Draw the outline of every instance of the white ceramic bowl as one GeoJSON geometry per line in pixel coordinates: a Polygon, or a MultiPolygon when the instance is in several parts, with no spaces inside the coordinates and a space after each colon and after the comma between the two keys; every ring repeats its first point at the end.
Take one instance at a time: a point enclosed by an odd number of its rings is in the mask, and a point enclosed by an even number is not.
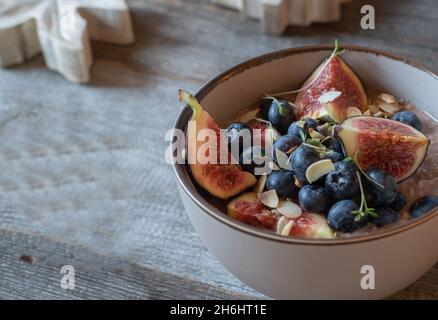
{"type": "MultiPolygon", "coordinates": [[[[185,165],[175,165],[174,170],[177,177],[180,194],[193,226],[212,254],[235,276],[257,290],[274,298],[289,299],[335,299],[342,298],[355,299],[366,298],[377,299],[386,297],[401,290],[415,281],[438,262],[438,211],[431,213],[404,226],[351,239],[319,240],[286,238],[255,229],[230,218],[214,207],[199,194],[185,165]],[[361,268],[366,265],[373,266],[375,273],[375,289],[364,290],[361,286],[361,268]]],[[[332,48],[320,46],[284,50],[261,56],[238,65],[212,80],[196,94],[205,109],[219,122],[229,119],[244,108],[255,104],[265,92],[279,92],[298,87],[317,65],[331,52],[332,48]]],[[[423,67],[386,53],[358,47],[348,47],[343,57],[353,68],[361,78],[366,87],[373,87],[408,99],[438,118],[438,77],[423,67]]],[[[176,128],[185,129],[192,112],[186,107],[177,119],[176,128]]]]}

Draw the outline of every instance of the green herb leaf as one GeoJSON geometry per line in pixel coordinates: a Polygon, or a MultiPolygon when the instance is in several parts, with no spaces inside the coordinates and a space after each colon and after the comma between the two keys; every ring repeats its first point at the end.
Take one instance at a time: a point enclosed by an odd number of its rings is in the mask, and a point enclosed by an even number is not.
{"type": "Polygon", "coordinates": [[[307,139],[307,137],[303,130],[300,130],[300,133],[299,133],[302,140],[304,143],[307,139]]]}
{"type": "Polygon", "coordinates": [[[286,104],[279,104],[281,103],[278,104],[279,110],[279,114],[282,116],[286,116],[288,111],[287,108],[288,110],[288,106],[284,105],[286,104]]]}
{"type": "Polygon", "coordinates": [[[355,215],[355,219],[354,219],[357,223],[362,217],[369,216],[378,217],[378,215],[374,208],[369,208],[366,201],[366,198],[362,182],[361,176],[359,172],[356,172],[358,179],[361,195],[361,202],[359,210],[352,211],[352,214],[355,215]]]}
{"type": "Polygon", "coordinates": [[[321,144],[319,139],[318,139],[313,138],[309,140],[308,143],[317,147],[321,147],[321,144]]]}

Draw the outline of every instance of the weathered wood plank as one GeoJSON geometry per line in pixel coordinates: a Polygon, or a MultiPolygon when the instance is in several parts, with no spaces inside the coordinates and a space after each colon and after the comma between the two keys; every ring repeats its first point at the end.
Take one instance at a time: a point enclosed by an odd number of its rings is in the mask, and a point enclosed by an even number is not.
{"type": "Polygon", "coordinates": [[[103,256],[80,246],[53,241],[47,238],[4,230],[0,230],[0,294],[1,299],[151,299],[254,299],[254,297],[238,294],[194,280],[189,279],[147,268],[125,260],[103,256]],[[74,267],[75,277],[75,289],[61,289],[61,267],[65,265],[70,265],[74,267]]]}
{"type": "MultiPolygon", "coordinates": [[[[77,263],[81,263],[81,251],[90,258],[93,253],[108,264],[104,267],[112,272],[112,264],[124,264],[126,270],[133,265],[140,273],[162,272],[165,279],[168,273],[191,279],[229,290],[238,296],[262,296],[230,275],[207,251],[193,230],[177,195],[171,170],[163,161],[165,148],[164,133],[172,127],[178,111],[176,92],[179,87],[193,90],[218,73],[243,60],[269,51],[306,44],[331,43],[336,35],[343,42],[385,49],[417,59],[438,69],[437,49],[438,6],[433,0],[411,1],[382,0],[354,1],[343,8],[343,20],[333,25],[315,25],[311,28],[289,28],[286,37],[274,37],[260,34],[257,22],[244,20],[236,12],[220,9],[200,0],[131,0],[130,4],[137,43],[129,47],[116,47],[101,43],[93,44],[95,62],[92,85],[79,86],[66,82],[58,75],[45,69],[41,57],[17,68],[0,71],[0,210],[0,228],[14,230],[15,248],[42,250],[38,243],[48,241],[42,253],[60,263],[68,255],[64,251],[72,252],[77,263]],[[362,31],[359,25],[359,8],[362,3],[375,4],[378,22],[376,31],[362,31]]],[[[4,256],[16,270],[9,279],[0,274],[0,282],[9,281],[9,292],[0,292],[0,297],[27,297],[17,278],[27,274],[17,257],[23,250],[5,252],[4,256]]],[[[438,272],[436,267],[421,280],[397,296],[401,298],[438,297],[438,272]]],[[[42,285],[49,284],[54,266],[47,264],[29,285],[35,294],[42,285]]],[[[124,279],[125,283],[110,293],[120,298],[130,285],[130,279],[124,279]]],[[[166,293],[156,293],[145,285],[144,293],[157,298],[166,293]]],[[[87,298],[88,288],[76,293],[75,298],[87,298]]],[[[87,269],[94,282],[100,279],[91,269],[87,269]]],[[[6,237],[13,235],[8,231],[2,231],[6,237]]]]}

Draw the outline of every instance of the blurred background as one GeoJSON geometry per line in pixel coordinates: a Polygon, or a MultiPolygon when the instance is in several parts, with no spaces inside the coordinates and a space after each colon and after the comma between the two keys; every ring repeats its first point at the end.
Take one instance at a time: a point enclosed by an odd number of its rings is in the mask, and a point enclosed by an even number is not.
{"type": "MultiPolygon", "coordinates": [[[[182,106],[177,100],[177,88],[195,91],[210,79],[230,67],[252,57],[275,50],[311,44],[332,44],[337,37],[341,44],[352,44],[386,50],[438,69],[438,3],[434,0],[355,0],[342,5],[340,21],[328,24],[316,23],[308,27],[289,26],[283,36],[264,34],[259,21],[245,18],[240,12],[200,0],[128,0],[136,41],[130,46],[121,46],[95,41],[91,47],[94,58],[90,83],[81,85],[69,82],[60,75],[46,68],[43,57],[39,55],[18,66],[0,70],[0,257],[0,298],[140,298],[147,299],[170,298],[263,298],[260,294],[235,279],[209,254],[192,228],[176,191],[176,184],[170,167],[164,162],[165,134],[172,127],[182,106]],[[76,290],[64,290],[59,285],[59,267],[72,264],[76,270],[76,290]],[[376,30],[361,30],[362,5],[373,5],[376,13],[376,30]]],[[[438,298],[438,271],[436,267],[422,279],[395,297],[400,298],[438,298]]]]}

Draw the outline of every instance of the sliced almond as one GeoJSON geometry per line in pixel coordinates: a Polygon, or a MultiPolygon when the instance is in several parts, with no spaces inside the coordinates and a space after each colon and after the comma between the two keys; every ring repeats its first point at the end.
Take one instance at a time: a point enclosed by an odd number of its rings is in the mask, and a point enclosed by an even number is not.
{"type": "Polygon", "coordinates": [[[360,109],[356,107],[352,106],[347,109],[347,118],[352,118],[350,117],[358,116],[362,115],[362,113],[360,109]]]}
{"type": "Polygon", "coordinates": [[[279,203],[279,199],[275,190],[271,190],[258,194],[258,196],[261,202],[268,207],[273,208],[277,208],[277,207],[279,203]]]}
{"type": "Polygon", "coordinates": [[[369,104],[368,107],[371,113],[374,114],[380,111],[380,109],[376,106],[378,105],[373,104],[369,104]]]}
{"type": "Polygon", "coordinates": [[[382,93],[377,96],[378,99],[388,104],[393,104],[397,102],[396,98],[393,96],[389,94],[385,93],[382,93]]]}
{"type": "Polygon", "coordinates": [[[318,139],[322,140],[325,139],[325,136],[319,132],[313,129],[314,128],[309,128],[309,133],[310,137],[314,139],[318,139]]]}
{"type": "Polygon", "coordinates": [[[280,168],[275,162],[271,161],[270,161],[268,165],[271,170],[276,171],[280,170],[280,168]]]}
{"type": "Polygon", "coordinates": [[[380,111],[377,112],[372,115],[375,117],[382,117],[383,115],[384,114],[380,111]]]}
{"type": "Polygon", "coordinates": [[[303,186],[303,185],[295,176],[295,183],[294,181],[295,186],[299,187],[297,188],[302,188],[303,186]]]}
{"type": "Polygon", "coordinates": [[[284,216],[282,216],[278,219],[276,229],[276,233],[281,235],[284,228],[287,224],[289,221],[289,219],[284,216]]]}
{"type": "Polygon", "coordinates": [[[239,116],[236,120],[236,122],[247,123],[256,118],[260,110],[258,109],[260,108],[255,108],[257,109],[251,110],[239,116]]]}
{"type": "Polygon", "coordinates": [[[301,120],[299,121],[297,121],[296,124],[298,127],[303,128],[304,128],[305,124],[305,121],[301,120]]]}
{"type": "Polygon", "coordinates": [[[338,97],[342,95],[342,92],[338,91],[328,91],[319,97],[318,101],[322,104],[324,103],[328,103],[333,101],[337,99],[338,97]]]}
{"type": "Polygon", "coordinates": [[[295,222],[292,220],[290,220],[284,227],[281,232],[281,235],[284,236],[289,236],[291,231],[293,227],[295,222]]]}
{"type": "Polygon", "coordinates": [[[378,101],[377,104],[378,108],[382,111],[387,113],[391,115],[401,110],[401,106],[397,103],[390,104],[383,101],[378,101]]]}
{"type": "Polygon", "coordinates": [[[365,116],[371,116],[371,112],[369,109],[367,110],[362,114],[365,116]]]}
{"type": "Polygon", "coordinates": [[[286,170],[291,170],[292,168],[291,162],[289,160],[289,156],[285,153],[282,151],[278,149],[275,149],[277,162],[280,168],[286,170]]]}
{"type": "Polygon", "coordinates": [[[330,172],[335,170],[335,168],[333,162],[329,159],[325,159],[314,163],[307,168],[306,173],[306,177],[309,183],[312,183],[316,181],[321,177],[329,173],[330,172]]]}
{"type": "Polygon", "coordinates": [[[299,217],[302,213],[302,209],[296,204],[290,201],[285,200],[281,200],[283,201],[280,201],[277,208],[276,209],[279,213],[291,219],[299,217]]]}
{"type": "Polygon", "coordinates": [[[253,191],[257,193],[262,193],[264,190],[266,183],[267,179],[267,175],[261,175],[257,182],[258,183],[254,186],[253,191]]]}
{"type": "Polygon", "coordinates": [[[274,128],[268,128],[267,130],[266,128],[265,135],[266,141],[269,141],[270,144],[273,144],[277,139],[281,137],[280,133],[274,128]]]}

